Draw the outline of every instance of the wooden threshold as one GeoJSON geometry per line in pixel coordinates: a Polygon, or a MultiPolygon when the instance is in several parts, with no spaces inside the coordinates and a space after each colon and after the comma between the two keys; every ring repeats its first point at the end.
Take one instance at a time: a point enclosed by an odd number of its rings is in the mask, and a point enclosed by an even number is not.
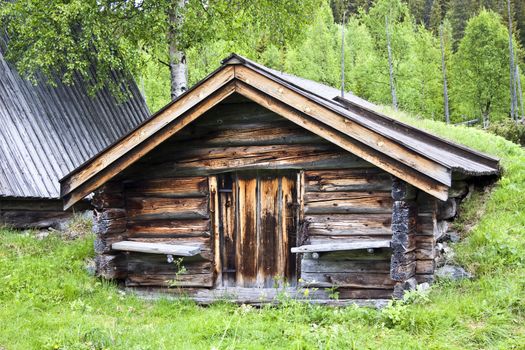
{"type": "Polygon", "coordinates": [[[299,302],[330,306],[350,306],[355,305],[363,307],[368,307],[381,308],[387,305],[390,299],[386,298],[376,299],[371,298],[367,299],[335,299],[330,297],[330,292],[323,289],[308,289],[308,293],[305,292],[306,288],[255,288],[229,287],[228,288],[206,289],[162,288],[125,288],[126,291],[139,297],[148,300],[156,300],[160,298],[176,300],[182,298],[186,298],[199,304],[206,305],[212,304],[216,302],[230,302],[238,304],[246,304],[256,306],[271,304],[277,305],[287,299],[295,300],[299,302]]]}

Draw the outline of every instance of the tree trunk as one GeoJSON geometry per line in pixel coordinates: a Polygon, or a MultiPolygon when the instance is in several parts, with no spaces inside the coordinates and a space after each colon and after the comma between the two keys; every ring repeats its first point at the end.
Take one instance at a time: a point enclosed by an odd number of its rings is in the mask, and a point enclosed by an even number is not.
{"type": "Polygon", "coordinates": [[[441,24],[440,29],[441,53],[442,57],[442,69],[443,79],[444,99],[444,103],[445,113],[446,123],[448,124],[450,123],[449,108],[448,92],[447,79],[446,71],[445,54],[445,50],[443,36],[443,27],[441,24]]]}
{"type": "Polygon", "coordinates": [[[523,124],[525,117],[524,109],[523,94],[521,84],[521,78],[518,65],[516,65],[516,74],[515,79],[517,82],[518,92],[518,96],[520,103],[521,109],[521,121],[523,124]]]}
{"type": "Polygon", "coordinates": [[[514,56],[512,36],[512,20],[511,5],[510,0],[507,0],[508,14],[509,36],[509,45],[510,67],[510,84],[511,106],[511,119],[518,121],[517,112],[517,98],[516,87],[514,79],[515,69],[514,56]]]}
{"type": "Polygon", "coordinates": [[[187,90],[187,75],[186,54],[179,47],[178,37],[177,35],[183,19],[181,11],[186,4],[186,0],[173,0],[172,5],[168,13],[169,17],[168,42],[169,46],[169,62],[171,86],[171,98],[175,99],[187,90]]]}
{"type": "Polygon", "coordinates": [[[390,83],[392,99],[392,104],[396,112],[398,108],[396,92],[394,78],[394,72],[392,59],[392,55],[390,41],[390,35],[388,23],[388,18],[386,15],[385,18],[386,33],[387,41],[388,59],[389,67],[390,83]]]}

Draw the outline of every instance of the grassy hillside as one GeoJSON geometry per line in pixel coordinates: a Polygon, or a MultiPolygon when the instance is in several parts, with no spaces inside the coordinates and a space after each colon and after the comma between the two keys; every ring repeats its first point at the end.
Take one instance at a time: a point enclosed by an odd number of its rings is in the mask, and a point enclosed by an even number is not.
{"type": "Polygon", "coordinates": [[[446,126],[440,123],[397,115],[403,120],[485,152],[501,157],[505,174],[491,192],[474,195],[461,209],[463,217],[459,225],[469,231],[463,241],[455,246],[458,261],[476,274],[475,280],[456,283],[442,281],[433,286],[428,296],[416,296],[413,304],[398,304],[380,311],[366,308],[329,308],[295,303],[284,296],[282,306],[257,309],[220,303],[209,307],[199,307],[188,301],[144,301],[122,293],[112,284],[90,277],[85,268],[85,263],[92,255],[92,236],[76,239],[65,240],[56,233],[40,240],[32,233],[19,234],[6,229],[0,230],[0,348],[13,349],[268,349],[276,348],[315,349],[525,349],[525,151],[512,143],[479,130],[446,126]]]}

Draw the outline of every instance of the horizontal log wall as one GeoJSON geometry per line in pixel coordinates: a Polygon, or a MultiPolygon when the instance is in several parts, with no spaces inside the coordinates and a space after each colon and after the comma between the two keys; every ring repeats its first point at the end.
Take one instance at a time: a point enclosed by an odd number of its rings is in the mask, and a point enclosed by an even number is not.
{"type": "Polygon", "coordinates": [[[51,227],[56,229],[60,229],[64,228],[75,212],[82,212],[90,209],[89,203],[85,201],[80,202],[71,209],[67,211],[63,211],[63,204],[62,200],[56,199],[0,199],[0,226],[6,226],[18,229],[27,229],[29,228],[42,229],[51,227]]]}
{"type": "MultiPolygon", "coordinates": [[[[304,172],[304,218],[305,228],[302,239],[305,244],[320,244],[358,240],[391,239],[391,218],[392,214],[391,177],[386,173],[376,168],[358,168],[360,169],[328,170],[308,170],[304,172]]],[[[336,287],[340,298],[382,298],[391,297],[395,283],[390,277],[390,249],[384,248],[371,251],[362,250],[312,254],[304,254],[301,264],[301,277],[302,285],[323,288],[336,287]]]]}
{"type": "Polygon", "coordinates": [[[418,283],[428,282],[432,282],[434,277],[435,263],[435,253],[436,237],[438,229],[436,213],[437,215],[437,200],[429,195],[418,190],[417,201],[418,211],[416,237],[416,273],[415,277],[418,283]]]}
{"type": "MultiPolygon", "coordinates": [[[[205,250],[197,265],[188,265],[186,275],[176,274],[182,287],[210,287],[213,281],[212,266],[206,263],[213,260],[210,238],[209,202],[206,184],[190,180],[224,172],[260,169],[291,169],[304,170],[304,196],[300,198],[302,218],[305,223],[300,231],[306,233],[307,242],[312,244],[344,241],[356,239],[391,239],[390,228],[392,205],[390,176],[357,157],[304,129],[253,103],[236,103],[219,105],[163,143],[122,174],[120,178],[126,180],[127,240],[197,243],[205,250]]],[[[377,249],[372,253],[361,251],[321,254],[317,261],[310,256],[298,261],[301,277],[308,285],[322,287],[338,286],[339,298],[382,298],[392,296],[394,282],[389,277],[390,249],[377,249]]],[[[128,286],[159,286],[171,284],[174,276],[170,265],[156,258],[130,254],[128,286]]]]}
{"type": "Polygon", "coordinates": [[[142,179],[163,178],[186,176],[200,176],[232,171],[262,169],[333,169],[371,166],[370,164],[293,123],[253,103],[236,103],[219,105],[169,139],[125,172],[124,178],[142,179]]]}
{"type": "Polygon", "coordinates": [[[128,270],[126,253],[114,251],[110,248],[112,244],[126,239],[126,224],[127,220],[125,208],[125,202],[123,192],[123,186],[121,182],[110,182],[98,189],[95,193],[92,200],[92,204],[94,208],[94,221],[93,230],[96,235],[94,246],[96,255],[95,259],[97,274],[107,279],[122,279],[126,278],[128,270]]]}
{"type": "Polygon", "coordinates": [[[208,177],[183,177],[132,181],[127,181],[124,188],[125,208],[127,213],[126,232],[127,240],[135,241],[190,245],[200,247],[202,252],[199,256],[188,258],[182,258],[174,257],[175,261],[169,262],[165,255],[152,254],[130,253],[128,257],[128,273],[126,281],[127,286],[200,287],[211,287],[213,283],[213,259],[209,208],[208,177]]]}

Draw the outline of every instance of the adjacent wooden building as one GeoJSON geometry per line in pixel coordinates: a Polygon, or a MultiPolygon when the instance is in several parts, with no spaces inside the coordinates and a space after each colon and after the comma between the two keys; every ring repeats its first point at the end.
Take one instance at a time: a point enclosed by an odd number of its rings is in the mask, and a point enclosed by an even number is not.
{"type": "Polygon", "coordinates": [[[352,95],[340,98],[336,89],[272,70],[233,54],[217,70],[124,137],[61,180],[61,193],[66,209],[94,191],[97,272],[103,277],[122,281],[126,286],[187,294],[199,301],[206,302],[226,297],[242,302],[270,301],[280,290],[316,302],[334,302],[331,298],[338,296],[338,303],[358,299],[379,299],[399,296],[418,282],[432,281],[434,269],[434,244],[446,224],[454,216],[457,203],[467,192],[468,185],[498,174],[498,160],[391,119],[374,111],[372,105],[352,95]]]}
{"type": "MultiPolygon", "coordinates": [[[[75,77],[72,85],[67,86],[57,81],[54,87],[50,86],[42,76],[36,86],[19,75],[15,67],[3,58],[8,44],[0,32],[0,226],[5,225],[21,228],[42,228],[59,225],[71,216],[71,211],[63,212],[59,192],[59,179],[142,122],[150,115],[144,100],[133,82],[123,74],[114,73],[115,82],[128,83],[132,97],[124,102],[118,102],[106,88],[92,96],[88,93],[86,81],[79,76],[75,77]]],[[[85,209],[87,205],[82,205],[79,209],[85,209]]]]}

